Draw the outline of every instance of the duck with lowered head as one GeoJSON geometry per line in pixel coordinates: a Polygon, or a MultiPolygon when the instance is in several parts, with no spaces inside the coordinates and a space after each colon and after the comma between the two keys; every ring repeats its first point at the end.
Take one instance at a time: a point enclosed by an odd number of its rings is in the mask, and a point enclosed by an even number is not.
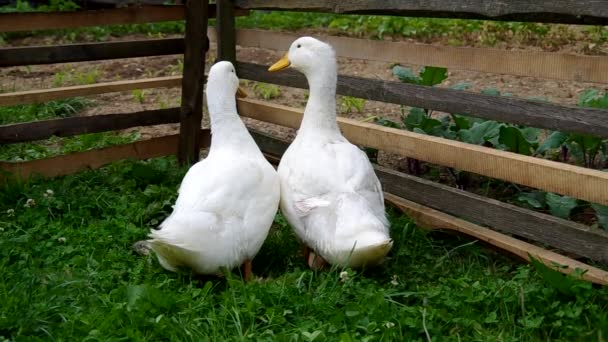
{"type": "Polygon", "coordinates": [[[392,247],[393,242],[389,235],[383,195],[380,183],[366,154],[346,139],[340,132],[336,117],[336,101],[337,67],[335,53],[331,46],[311,37],[302,37],[293,42],[284,57],[270,67],[268,71],[277,71],[290,67],[302,72],[307,78],[310,90],[302,122],[295,139],[284,154],[278,168],[278,173],[281,180],[281,210],[305,246],[307,263],[314,268],[325,262],[341,266],[358,267],[380,264],[392,247]]]}
{"type": "Polygon", "coordinates": [[[206,158],[192,166],[183,179],[172,214],[160,226],[160,230],[153,230],[145,244],[155,252],[162,267],[174,272],[181,268],[188,268],[199,274],[214,275],[221,273],[222,268],[231,269],[242,264],[244,268],[244,277],[247,281],[251,276],[251,261],[260,249],[267,236],[278,208],[280,193],[280,181],[275,170],[264,157],[237,113],[235,93],[241,93],[234,66],[230,62],[222,61],[213,65],[209,71],[206,92],[212,136],[210,151],[206,158]]]}

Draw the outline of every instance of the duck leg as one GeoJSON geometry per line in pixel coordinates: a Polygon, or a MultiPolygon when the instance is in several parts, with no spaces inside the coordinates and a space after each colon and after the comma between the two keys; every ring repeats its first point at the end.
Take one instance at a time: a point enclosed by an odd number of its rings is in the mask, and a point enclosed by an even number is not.
{"type": "Polygon", "coordinates": [[[251,260],[247,260],[242,264],[241,269],[243,276],[244,280],[247,282],[251,280],[253,274],[252,273],[252,264],[251,260]]]}
{"type": "Polygon", "coordinates": [[[307,263],[309,267],[313,270],[319,271],[325,269],[328,265],[328,264],[321,256],[317,255],[314,251],[310,250],[307,259],[307,263]]]}

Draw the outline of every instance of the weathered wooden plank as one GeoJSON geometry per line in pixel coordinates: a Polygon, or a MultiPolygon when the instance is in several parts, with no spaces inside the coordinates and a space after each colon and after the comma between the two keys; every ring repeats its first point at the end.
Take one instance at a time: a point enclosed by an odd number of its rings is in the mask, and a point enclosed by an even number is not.
{"type": "Polygon", "coordinates": [[[385,192],[385,200],[390,203],[414,219],[418,225],[429,228],[436,229],[445,229],[460,232],[490,244],[515,255],[524,260],[531,261],[531,257],[535,258],[547,266],[559,272],[566,274],[572,274],[578,271],[584,271],[582,279],[601,285],[608,285],[608,272],[603,270],[572,259],[559,254],[491,230],[408,200],[399,197],[385,192]]]}
{"type": "Polygon", "coordinates": [[[5,106],[32,103],[40,103],[55,100],[73,97],[94,95],[113,92],[119,92],[138,89],[144,89],[166,87],[176,87],[181,85],[182,76],[167,76],[163,77],[133,80],[126,80],[74,86],[45,89],[40,89],[7,93],[0,93],[0,106],[5,106]]]}
{"type": "Polygon", "coordinates": [[[74,44],[67,45],[47,46],[18,47],[4,48],[0,49],[0,67],[30,65],[75,62],[124,58],[143,57],[150,56],[180,54],[184,52],[184,40],[180,38],[168,38],[164,39],[138,40],[114,42],[74,44]]]}
{"type": "MultiPolygon", "coordinates": [[[[537,101],[527,100],[508,97],[492,96],[450,89],[422,86],[390,81],[376,80],[350,76],[339,76],[337,90],[338,94],[364,98],[370,100],[401,104],[453,113],[466,113],[471,116],[541,128],[570,132],[582,133],[602,137],[608,137],[608,110],[559,105],[537,101]]],[[[268,67],[249,63],[238,63],[237,71],[240,78],[308,89],[308,84],[303,75],[292,70],[288,70],[277,73],[266,72],[268,67]]]]}
{"type": "MultiPolygon", "coordinates": [[[[422,205],[504,232],[549,245],[571,253],[608,264],[608,233],[600,230],[545,214],[540,213],[450,187],[417,177],[409,175],[376,165],[375,170],[382,184],[384,191],[422,205]]],[[[280,157],[288,147],[289,142],[278,139],[266,134],[250,129],[252,135],[262,151],[270,155],[280,157]]]]}
{"type": "MultiPolygon", "coordinates": [[[[436,164],[450,167],[528,186],[601,204],[608,205],[608,172],[600,171],[494,149],[407,131],[398,129],[390,128],[346,118],[338,118],[338,122],[343,133],[352,143],[406,156],[436,164]]],[[[299,127],[303,110],[256,100],[238,99],[239,113],[244,116],[293,128],[299,127]]]]}
{"type": "MultiPolygon", "coordinates": [[[[180,5],[146,5],[138,6],[132,6],[112,9],[90,10],[67,12],[38,12],[16,13],[0,13],[0,32],[10,32],[77,28],[84,27],[125,24],[138,24],[168,21],[179,21],[185,18],[184,6],[180,5]]],[[[216,15],[216,4],[209,4],[209,15],[213,17],[216,15]]],[[[248,15],[248,10],[237,9],[234,14],[236,16],[248,15]]]]}
{"type": "Polygon", "coordinates": [[[0,144],[25,142],[50,138],[52,136],[57,136],[64,137],[90,133],[104,132],[141,126],[147,126],[179,122],[180,108],[167,108],[169,109],[150,110],[124,114],[112,114],[45,120],[23,123],[4,125],[0,125],[0,144]]]}
{"type": "Polygon", "coordinates": [[[181,164],[188,164],[198,161],[200,146],[200,132],[202,117],[205,54],[209,47],[209,43],[206,36],[208,19],[208,1],[198,0],[188,0],[186,4],[186,27],[183,77],[182,82],[182,99],[180,127],[180,134],[178,158],[181,164]]]}
{"type": "MultiPolygon", "coordinates": [[[[428,65],[446,67],[451,69],[534,77],[585,82],[608,83],[608,58],[604,56],[591,56],[533,51],[516,51],[499,49],[445,46],[404,42],[396,42],[333,36],[316,36],[320,39],[332,45],[338,56],[359,59],[380,61],[392,63],[404,63],[424,66],[428,65]]],[[[280,50],[285,51],[293,41],[301,36],[300,34],[265,30],[241,29],[237,31],[237,44],[244,47],[251,47],[280,50]]]]}
{"type": "Polygon", "coordinates": [[[409,200],[423,205],[473,222],[491,227],[497,230],[547,244],[568,252],[608,264],[608,233],[604,231],[541,213],[536,212],[433,182],[382,167],[376,167],[376,172],[380,179],[384,190],[409,200]]]}
{"type": "Polygon", "coordinates": [[[246,0],[235,0],[236,7],[247,9],[259,9],[321,12],[345,14],[371,14],[394,15],[417,17],[462,18],[471,19],[481,19],[511,21],[525,21],[557,23],[608,25],[608,4],[603,0],[545,0],[537,1],[515,0],[502,1],[498,0],[463,0],[459,1],[441,0],[373,0],[369,1],[355,0],[346,1],[340,0],[246,0]]]}
{"type": "Polygon", "coordinates": [[[235,64],[236,60],[236,37],[235,24],[234,5],[232,0],[217,0],[217,18],[215,27],[217,31],[216,37],[220,37],[217,47],[217,61],[229,61],[235,64]]]}
{"type": "MultiPolygon", "coordinates": [[[[170,135],[121,145],[117,145],[105,148],[59,156],[46,159],[14,163],[10,162],[0,162],[0,170],[7,171],[11,175],[20,179],[25,180],[32,176],[36,175],[48,178],[67,175],[79,172],[88,169],[96,169],[108,164],[125,159],[133,159],[140,160],[165,156],[177,153],[179,136],[177,135],[170,135]]],[[[210,130],[201,130],[201,143],[202,147],[208,147],[210,144],[210,130]]],[[[2,179],[2,173],[0,173],[0,179],[2,179]]]]}
{"type": "Polygon", "coordinates": [[[175,6],[154,6],[147,5],[135,7],[136,6],[121,8],[97,10],[91,10],[67,12],[39,12],[17,13],[0,13],[0,32],[11,32],[41,30],[60,29],[70,29],[82,27],[122,24],[138,24],[152,22],[175,21],[184,19],[184,7],[179,5],[175,6]]]}

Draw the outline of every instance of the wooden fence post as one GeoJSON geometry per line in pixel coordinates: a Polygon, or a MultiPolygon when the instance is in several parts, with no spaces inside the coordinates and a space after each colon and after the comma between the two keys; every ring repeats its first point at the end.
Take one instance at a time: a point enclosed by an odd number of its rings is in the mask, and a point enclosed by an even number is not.
{"type": "Polygon", "coordinates": [[[180,164],[191,164],[197,162],[199,158],[200,142],[200,133],[202,117],[205,55],[209,45],[207,37],[208,11],[208,0],[187,0],[186,5],[186,24],[185,41],[184,64],[182,84],[182,100],[180,118],[180,132],[178,154],[180,164]]]}
{"type": "Polygon", "coordinates": [[[222,60],[231,62],[234,64],[236,61],[236,38],[234,4],[232,0],[217,0],[216,22],[217,42],[217,62],[222,60]]]}

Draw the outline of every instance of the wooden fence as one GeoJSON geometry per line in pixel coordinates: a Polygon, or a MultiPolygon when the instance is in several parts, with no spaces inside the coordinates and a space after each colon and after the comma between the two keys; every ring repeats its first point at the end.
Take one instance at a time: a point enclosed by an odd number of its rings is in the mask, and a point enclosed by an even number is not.
{"type": "MultiPolygon", "coordinates": [[[[125,158],[142,159],[177,153],[182,162],[196,161],[200,147],[208,146],[209,133],[200,130],[204,55],[208,47],[205,34],[218,45],[218,58],[236,63],[239,78],[307,89],[306,79],[296,72],[269,73],[266,66],[236,60],[236,45],[285,51],[295,38],[295,34],[256,30],[235,30],[235,17],[253,9],[292,10],[337,13],[377,14],[608,25],[608,4],[598,1],[559,0],[539,2],[466,0],[455,3],[444,1],[323,1],[220,0],[208,7],[199,0],[189,0],[185,6],[146,6],[103,11],[41,14],[0,14],[0,31],[59,28],[186,19],[186,38],[70,45],[66,46],[9,48],[0,49],[0,66],[39,64],[184,53],[184,77],[166,77],[0,94],[0,106],[127,90],[160,87],[182,86],[182,107],[117,115],[101,115],[0,126],[0,143],[10,143],[120,129],[138,126],[180,122],[180,134],[38,161],[0,164],[2,168],[23,177],[38,173],[49,177],[96,167],[125,158]],[[207,16],[217,18],[216,28],[207,30],[207,16]]],[[[457,230],[500,246],[524,258],[530,253],[546,262],[566,263],[571,267],[560,271],[571,272],[575,266],[587,269],[586,278],[599,283],[608,283],[608,274],[583,264],[564,261],[564,257],[501,234],[496,231],[538,242],[597,262],[608,263],[608,232],[529,210],[377,166],[376,171],[390,200],[424,225],[457,230]]],[[[343,134],[353,143],[495,178],[608,206],[608,173],[440,138],[339,118],[343,134]]],[[[574,107],[513,98],[508,98],[380,80],[340,75],[337,93],[371,100],[407,105],[554,130],[608,137],[608,110],[574,107]]],[[[339,56],[380,61],[442,66],[462,70],[608,84],[608,57],[538,52],[507,51],[481,48],[459,48],[328,36],[320,38],[331,43],[339,56]]],[[[303,110],[255,100],[240,99],[237,105],[242,116],[297,129],[303,110]]],[[[269,158],[277,160],[289,143],[253,130],[254,138],[269,158]]]]}

